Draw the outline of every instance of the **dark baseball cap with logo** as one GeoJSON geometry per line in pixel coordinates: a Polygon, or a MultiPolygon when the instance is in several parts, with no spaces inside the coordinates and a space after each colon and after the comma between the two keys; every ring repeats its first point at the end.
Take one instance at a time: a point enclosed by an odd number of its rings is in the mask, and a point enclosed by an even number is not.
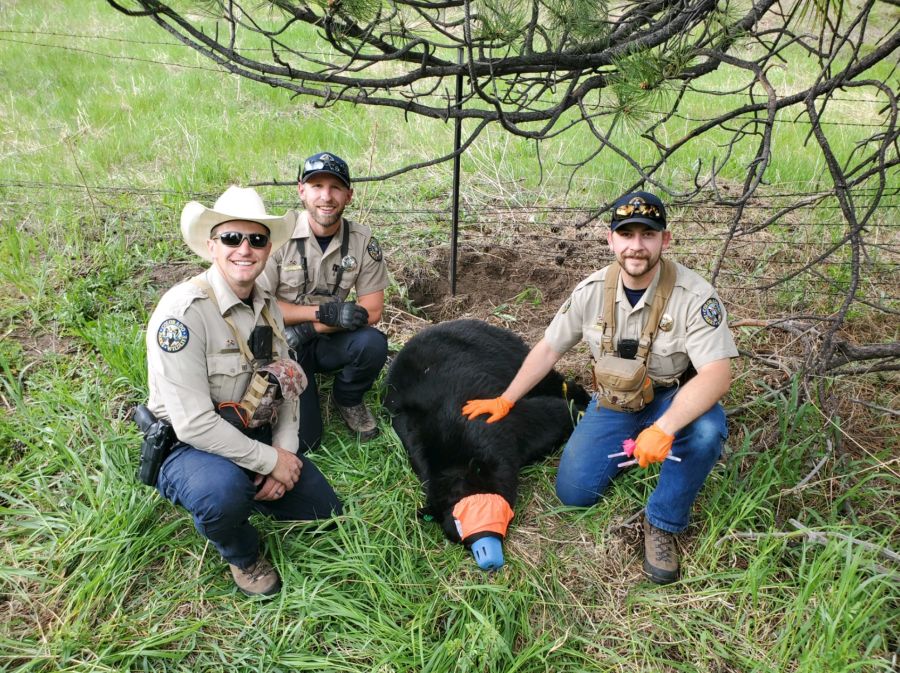
{"type": "Polygon", "coordinates": [[[661,200],[656,196],[647,192],[633,192],[623,196],[614,203],[610,225],[611,230],[614,231],[621,226],[630,223],[642,223],[658,231],[666,230],[667,224],[665,208],[661,200]]]}
{"type": "Polygon", "coordinates": [[[349,188],[351,184],[350,174],[348,165],[344,160],[332,153],[326,152],[321,152],[313,155],[306,159],[300,167],[298,178],[299,182],[306,183],[311,176],[322,173],[330,174],[338,178],[349,188]]]}

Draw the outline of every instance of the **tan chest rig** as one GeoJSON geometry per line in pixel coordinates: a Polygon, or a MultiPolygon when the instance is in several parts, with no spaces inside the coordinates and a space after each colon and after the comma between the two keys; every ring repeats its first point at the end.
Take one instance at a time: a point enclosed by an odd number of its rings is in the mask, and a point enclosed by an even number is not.
{"type": "Polygon", "coordinates": [[[620,266],[616,261],[608,268],[604,284],[604,311],[600,325],[602,334],[599,346],[600,357],[593,365],[594,383],[600,406],[618,411],[637,412],[653,400],[653,384],[648,375],[647,359],[662,316],[675,285],[676,268],[674,264],[661,259],[660,277],[649,310],[649,315],[640,337],[637,353],[634,359],[625,359],[616,354],[613,342],[616,329],[615,318],[616,312],[615,308],[620,266]]]}
{"type": "MultiPolygon", "coordinates": [[[[291,359],[281,359],[270,361],[262,361],[254,357],[246,341],[241,338],[238,330],[231,316],[222,314],[223,319],[232,331],[243,358],[253,371],[247,388],[241,400],[237,402],[223,402],[219,404],[217,410],[226,420],[240,428],[251,429],[275,423],[278,409],[284,400],[295,401],[307,386],[306,376],[301,367],[291,359]]],[[[284,335],[272,317],[267,305],[264,304],[261,314],[265,321],[272,329],[273,337],[286,343],[284,335]]],[[[205,291],[221,314],[218,302],[210,285],[204,280],[195,277],[192,282],[205,291]]]]}

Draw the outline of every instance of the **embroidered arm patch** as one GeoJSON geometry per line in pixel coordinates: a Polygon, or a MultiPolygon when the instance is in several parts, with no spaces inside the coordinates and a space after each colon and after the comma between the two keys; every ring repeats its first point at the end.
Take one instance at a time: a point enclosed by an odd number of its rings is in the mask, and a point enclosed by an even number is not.
{"type": "Polygon", "coordinates": [[[723,315],[722,308],[718,300],[714,298],[710,298],[700,307],[701,315],[706,323],[713,327],[717,327],[721,324],[723,315]]]}
{"type": "Polygon", "coordinates": [[[189,340],[189,330],[183,323],[176,319],[170,318],[161,323],[157,333],[157,343],[162,350],[169,353],[175,353],[180,351],[186,346],[189,340]]]}
{"type": "Polygon", "coordinates": [[[383,258],[383,253],[377,240],[373,236],[370,241],[366,249],[368,253],[373,260],[377,262],[381,262],[383,258]]]}

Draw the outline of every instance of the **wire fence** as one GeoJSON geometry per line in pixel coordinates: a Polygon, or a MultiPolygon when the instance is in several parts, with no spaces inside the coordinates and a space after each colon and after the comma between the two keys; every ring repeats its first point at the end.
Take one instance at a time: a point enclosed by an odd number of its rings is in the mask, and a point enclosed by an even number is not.
{"type": "MultiPolygon", "coordinates": [[[[851,194],[859,205],[881,193],[877,213],[865,230],[862,258],[855,258],[849,244],[840,242],[849,230],[835,201],[828,193],[772,189],[763,196],[753,199],[741,212],[746,232],[733,226],[734,210],[707,196],[669,208],[673,243],[667,255],[708,276],[721,256],[716,286],[725,301],[776,317],[804,305],[824,314],[837,310],[856,283],[854,300],[888,313],[900,313],[900,217],[900,186],[885,190],[855,188],[851,194]],[[789,200],[815,202],[799,206],[767,227],[755,230],[754,225],[767,220],[789,200]]],[[[514,288],[519,275],[525,284],[537,269],[583,276],[610,261],[605,221],[578,227],[581,218],[598,209],[598,205],[510,204],[462,203],[459,254],[474,259],[502,255],[505,267],[521,269],[519,273],[506,271],[514,288]]],[[[136,235],[142,227],[151,227],[156,238],[175,243],[181,238],[176,223],[184,203],[191,199],[211,204],[219,194],[123,186],[11,180],[0,182],[0,199],[4,212],[22,220],[39,219],[49,210],[64,211],[64,218],[100,218],[106,227],[122,227],[128,235],[136,235]]],[[[447,205],[406,205],[394,208],[379,202],[348,215],[371,226],[383,244],[398,282],[426,273],[437,280],[446,279],[450,235],[449,212],[447,205]]],[[[299,207],[295,198],[280,198],[267,198],[270,210],[276,212],[299,207]]],[[[466,292],[469,267],[460,270],[461,292],[466,292]]],[[[477,274],[471,277],[468,287],[486,280],[477,274]]]]}

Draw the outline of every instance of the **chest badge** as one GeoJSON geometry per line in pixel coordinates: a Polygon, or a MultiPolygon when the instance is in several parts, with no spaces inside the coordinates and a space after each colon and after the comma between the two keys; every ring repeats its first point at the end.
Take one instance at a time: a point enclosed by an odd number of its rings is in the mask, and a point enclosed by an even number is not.
{"type": "Polygon", "coordinates": [[[347,255],[343,257],[340,263],[341,268],[345,271],[351,271],[355,269],[358,265],[358,261],[353,255],[347,255]]]}
{"type": "Polygon", "coordinates": [[[674,321],[672,317],[668,314],[664,314],[661,318],[659,324],[659,329],[664,332],[668,332],[671,331],[674,325],[674,321]]]}

